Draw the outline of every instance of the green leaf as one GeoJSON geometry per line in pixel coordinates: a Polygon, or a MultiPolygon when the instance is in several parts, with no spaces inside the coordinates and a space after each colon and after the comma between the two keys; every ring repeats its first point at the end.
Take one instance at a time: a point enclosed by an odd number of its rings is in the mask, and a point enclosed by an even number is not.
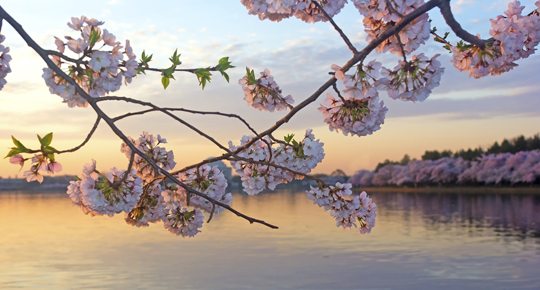
{"type": "Polygon", "coordinates": [[[153,54],[147,55],[146,54],[144,50],[143,51],[141,57],[141,61],[146,64],[150,62],[152,60],[153,54]]]}
{"type": "Polygon", "coordinates": [[[198,69],[193,72],[196,74],[199,84],[202,87],[203,91],[207,83],[211,81],[211,72],[208,70],[210,69],[198,69]]]}
{"type": "Polygon", "coordinates": [[[230,60],[229,62],[229,57],[224,57],[220,59],[216,68],[226,80],[228,83],[229,81],[229,76],[225,71],[230,68],[232,68],[235,66],[232,66],[230,60]]]}
{"type": "Polygon", "coordinates": [[[180,57],[181,54],[178,54],[177,49],[176,49],[173,54],[169,59],[172,63],[174,67],[175,66],[176,66],[181,64],[180,57]]]}
{"type": "Polygon", "coordinates": [[[16,148],[11,148],[11,150],[9,152],[4,158],[8,158],[16,155],[21,153],[20,149],[16,148]]]}
{"type": "Polygon", "coordinates": [[[225,72],[224,71],[220,71],[221,75],[225,78],[228,83],[230,79],[229,80],[229,75],[225,72]]]}
{"type": "Polygon", "coordinates": [[[52,162],[56,162],[55,161],[54,153],[49,153],[47,155],[46,153],[46,157],[52,162]]]}
{"type": "Polygon", "coordinates": [[[174,80],[174,76],[173,76],[175,68],[176,68],[176,66],[172,66],[168,68],[163,70],[162,73],[162,75],[167,77],[169,78],[173,78],[174,80]]]}
{"type": "Polygon", "coordinates": [[[254,70],[250,69],[251,68],[246,67],[246,74],[248,82],[249,85],[253,85],[257,83],[257,81],[255,77],[255,73],[254,70]]]}
{"type": "Polygon", "coordinates": [[[137,74],[144,73],[145,73],[145,69],[149,68],[149,63],[152,59],[153,54],[147,55],[146,56],[146,52],[143,50],[141,57],[141,60],[137,69],[137,74]]]}
{"type": "Polygon", "coordinates": [[[294,136],[294,134],[289,134],[285,136],[284,137],[284,141],[288,143],[289,143],[293,140],[294,136]]]}
{"type": "Polygon", "coordinates": [[[29,150],[20,142],[20,141],[13,136],[11,136],[12,138],[12,140],[15,146],[19,149],[29,150]]]}
{"type": "Polygon", "coordinates": [[[166,76],[163,76],[161,80],[162,84],[165,90],[168,87],[170,83],[170,78],[166,76]]]}
{"type": "Polygon", "coordinates": [[[217,70],[220,71],[224,71],[230,68],[234,68],[234,66],[232,66],[230,61],[229,58],[230,57],[223,57],[218,61],[218,65],[216,67],[217,70]]]}
{"type": "Polygon", "coordinates": [[[93,47],[97,42],[100,39],[101,35],[100,31],[96,29],[92,28],[92,29],[89,36],[89,41],[90,47],[93,47]]]}
{"type": "Polygon", "coordinates": [[[49,146],[51,144],[53,137],[53,133],[51,133],[53,132],[49,133],[42,138],[40,140],[41,145],[44,146],[49,146]]]}

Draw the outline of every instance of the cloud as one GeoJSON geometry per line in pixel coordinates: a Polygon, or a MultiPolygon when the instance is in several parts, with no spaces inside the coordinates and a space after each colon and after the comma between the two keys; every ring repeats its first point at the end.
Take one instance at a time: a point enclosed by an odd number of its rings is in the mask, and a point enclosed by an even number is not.
{"type": "Polygon", "coordinates": [[[540,97],[538,92],[530,92],[513,96],[505,96],[487,97],[476,99],[442,99],[428,100],[422,103],[407,103],[392,100],[386,102],[390,108],[388,115],[391,118],[415,117],[439,115],[444,118],[455,119],[472,119],[520,116],[538,116],[540,113],[540,97]]]}

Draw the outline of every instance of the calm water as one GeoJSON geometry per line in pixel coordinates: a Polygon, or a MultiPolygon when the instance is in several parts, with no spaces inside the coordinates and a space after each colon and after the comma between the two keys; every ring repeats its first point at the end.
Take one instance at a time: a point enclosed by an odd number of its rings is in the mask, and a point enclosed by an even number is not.
{"type": "Polygon", "coordinates": [[[329,216],[316,207],[300,193],[281,192],[254,197],[235,196],[233,204],[238,209],[279,225],[278,231],[247,223],[228,213],[216,218],[195,239],[183,239],[170,234],[157,225],[146,228],[135,228],[124,223],[122,218],[87,217],[63,195],[0,193],[0,289],[302,289],[540,289],[540,195],[409,194],[373,193],[379,209],[378,224],[371,235],[360,235],[353,231],[337,229],[329,216]]]}

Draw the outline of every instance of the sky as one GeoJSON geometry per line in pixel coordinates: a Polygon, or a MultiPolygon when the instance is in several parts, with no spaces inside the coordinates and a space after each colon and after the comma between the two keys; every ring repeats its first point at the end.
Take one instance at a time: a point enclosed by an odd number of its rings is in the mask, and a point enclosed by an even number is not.
{"type": "MultiPolygon", "coordinates": [[[[154,55],[154,66],[166,67],[173,50],[178,49],[185,67],[214,65],[220,57],[229,56],[236,68],[232,70],[230,84],[217,76],[204,91],[199,88],[195,77],[189,74],[179,75],[164,92],[157,74],[137,77],[130,86],[124,87],[114,94],[141,99],[165,106],[228,112],[242,115],[260,131],[274,124],[284,113],[266,113],[250,108],[244,100],[241,88],[237,82],[243,75],[246,65],[258,71],[269,68],[285,94],[292,94],[298,104],[326,81],[332,64],[342,65],[351,55],[335,31],[328,23],[307,24],[293,18],[278,22],[260,21],[257,17],[249,15],[239,1],[154,1],[151,6],[148,1],[109,0],[83,4],[79,1],[34,1],[4,0],[0,5],[17,20],[36,41],[45,48],[54,49],[54,36],[73,35],[66,24],[72,16],[89,16],[105,21],[104,28],[115,34],[119,40],[129,39],[138,56],[144,50],[154,55]]],[[[328,173],[339,168],[350,174],[359,169],[371,169],[383,159],[400,159],[405,153],[418,159],[425,150],[457,149],[489,145],[498,140],[523,134],[529,136],[540,132],[540,88],[538,72],[540,56],[535,55],[519,62],[519,67],[504,75],[475,80],[451,67],[449,54],[433,41],[429,41],[421,50],[430,55],[439,53],[446,68],[441,84],[424,103],[406,103],[381,96],[389,109],[382,129],[367,137],[353,137],[330,131],[317,109],[323,97],[306,108],[274,135],[281,136],[291,133],[302,134],[308,128],[313,128],[315,134],[325,145],[326,158],[314,171],[328,173]]],[[[0,151],[8,152],[13,134],[27,145],[37,147],[36,134],[54,133],[53,146],[59,149],[74,147],[83,140],[95,120],[95,113],[90,109],[69,109],[57,95],[50,94],[41,77],[44,64],[5,22],[1,31],[6,37],[4,44],[11,48],[13,72],[7,76],[8,83],[0,93],[0,151]]],[[[165,136],[169,142],[166,148],[174,150],[179,168],[212,156],[220,155],[222,151],[180,125],[156,113],[120,122],[120,126],[129,136],[137,136],[142,130],[165,136]]],[[[89,144],[76,153],[62,155],[57,158],[64,165],[64,174],[78,174],[85,163],[95,158],[99,168],[126,167],[128,161],[120,151],[120,141],[103,123],[89,144]]],[[[452,0],[456,17],[468,31],[488,37],[489,20],[504,11],[507,1],[452,0]]],[[[219,118],[179,115],[215,137],[225,145],[230,139],[235,143],[248,132],[236,121],[219,118]]],[[[335,19],[359,49],[366,45],[361,16],[350,2],[335,19]]],[[[17,166],[10,165],[7,159],[0,159],[0,177],[11,177],[22,174],[17,166]]],[[[106,111],[113,115],[138,109],[123,103],[105,104],[106,111]]],[[[447,31],[437,10],[430,12],[432,23],[441,32],[447,31]]],[[[393,55],[373,55],[367,59],[378,59],[392,68],[397,60],[393,55]]],[[[534,1],[522,1],[527,11],[532,9],[534,1]]]]}

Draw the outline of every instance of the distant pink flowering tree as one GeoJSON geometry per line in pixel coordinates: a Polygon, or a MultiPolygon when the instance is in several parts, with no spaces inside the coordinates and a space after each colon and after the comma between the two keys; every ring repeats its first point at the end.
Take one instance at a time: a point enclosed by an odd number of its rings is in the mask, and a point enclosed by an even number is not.
{"type": "MultiPolygon", "coordinates": [[[[476,78],[506,72],[517,66],[515,61],[530,56],[540,40],[540,0],[531,13],[525,14],[519,1],[510,1],[506,12],[491,21],[490,39],[482,39],[464,30],[454,18],[449,0],[351,0],[361,15],[369,43],[360,50],[354,45],[332,18],[347,4],[348,0],[240,0],[249,12],[262,20],[279,21],[285,18],[296,17],[305,22],[328,21],[339,34],[353,56],[343,65],[329,65],[331,77],[305,99],[296,104],[292,96],[284,94],[268,69],[258,75],[249,67],[240,82],[247,102],[256,109],[267,111],[287,110],[286,115],[278,119],[274,125],[259,133],[238,114],[161,107],[152,103],[132,98],[111,95],[141,73],[159,73],[164,90],[179,73],[194,74],[203,89],[210,82],[214,73],[219,73],[229,82],[228,70],[234,67],[228,57],[221,58],[215,66],[184,68],[176,50],[170,58],[171,66],[163,68],[151,67],[152,55],[144,52],[138,58],[128,40],[122,41],[102,26],[103,22],[87,17],[73,17],[67,25],[72,29],[73,35],[54,39],[56,50],[47,50],[38,45],[16,20],[0,6],[0,21],[8,23],[44,61],[43,78],[51,93],[60,96],[67,107],[90,107],[97,115],[94,125],[82,143],[77,147],[61,150],[52,146],[53,133],[38,137],[40,148],[29,148],[13,136],[13,146],[7,155],[11,163],[21,166],[31,163],[24,175],[28,181],[43,181],[43,173],[56,173],[62,169],[57,156],[79,150],[90,140],[102,121],[124,142],[120,150],[129,160],[128,168],[103,171],[93,161],[85,165],[78,179],[68,184],[67,195],[86,213],[93,215],[110,215],[124,213],[129,224],[142,226],[161,221],[166,229],[181,236],[193,236],[200,231],[205,219],[209,222],[215,214],[227,210],[252,223],[259,223],[272,228],[276,226],[238,211],[231,206],[232,196],[227,190],[227,182],[221,170],[213,164],[217,161],[229,161],[241,179],[244,190],[251,195],[298,179],[311,178],[316,182],[307,192],[308,197],[334,217],[338,226],[346,228],[357,227],[361,233],[368,233],[375,226],[376,206],[365,192],[354,196],[350,183],[329,185],[309,174],[324,157],[323,143],[308,128],[304,136],[287,135],[284,139],[274,138],[273,133],[308,105],[318,100],[326,91],[331,90],[319,109],[330,129],[353,135],[366,136],[380,129],[388,110],[378,94],[385,91],[390,98],[408,101],[424,101],[438,84],[444,70],[436,55],[428,56],[416,51],[432,37],[452,54],[454,66],[476,78]],[[166,149],[167,140],[162,136],[144,132],[137,138],[128,137],[116,124],[119,120],[158,111],[200,135],[223,151],[222,155],[175,170],[174,153],[166,149]],[[175,114],[175,111],[237,119],[249,133],[240,140],[222,144],[213,137],[175,114]],[[454,44],[431,27],[428,11],[439,9],[449,27],[461,40],[454,44]],[[142,106],[143,110],[112,116],[103,111],[101,103],[125,102],[142,106]],[[375,59],[368,61],[369,56],[388,52],[400,58],[394,67],[387,68],[375,59]]],[[[375,184],[385,183],[385,174],[396,172],[396,184],[414,183],[423,178],[436,182],[456,179],[455,166],[443,162],[426,167],[418,163],[414,170],[419,176],[408,177],[406,167],[382,168],[378,174],[363,174],[359,179],[375,184]]],[[[5,85],[11,59],[4,35],[0,35],[0,89],[5,85]]]]}

